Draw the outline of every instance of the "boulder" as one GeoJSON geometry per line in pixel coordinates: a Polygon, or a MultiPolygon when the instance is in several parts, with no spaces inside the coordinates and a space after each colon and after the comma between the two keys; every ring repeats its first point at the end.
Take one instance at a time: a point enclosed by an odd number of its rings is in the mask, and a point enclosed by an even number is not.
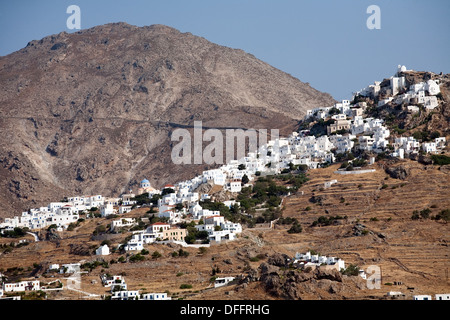
{"type": "Polygon", "coordinates": [[[408,177],[410,173],[408,169],[403,166],[399,166],[392,168],[393,167],[389,167],[385,169],[386,173],[388,173],[392,178],[397,179],[404,180],[408,177]]]}
{"type": "Polygon", "coordinates": [[[328,269],[320,268],[320,267],[316,269],[315,274],[315,278],[319,280],[323,279],[327,279],[333,281],[342,282],[342,274],[338,271],[335,269],[328,269]]]}
{"type": "Polygon", "coordinates": [[[418,162],[423,164],[426,165],[432,165],[433,163],[433,162],[432,158],[428,155],[419,155],[418,160],[418,162]]]}
{"type": "Polygon", "coordinates": [[[286,254],[276,253],[274,254],[268,258],[268,263],[272,265],[280,267],[284,267],[287,266],[290,258],[286,254]]]}

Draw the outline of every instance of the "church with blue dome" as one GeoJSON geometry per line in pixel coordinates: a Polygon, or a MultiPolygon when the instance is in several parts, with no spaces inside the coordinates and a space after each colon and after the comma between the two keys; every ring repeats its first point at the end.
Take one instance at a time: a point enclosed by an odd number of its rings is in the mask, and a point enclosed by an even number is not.
{"type": "Polygon", "coordinates": [[[144,178],[140,183],[140,186],[138,190],[138,194],[142,194],[147,192],[150,193],[154,192],[155,190],[151,185],[150,181],[148,179],[144,178]]]}

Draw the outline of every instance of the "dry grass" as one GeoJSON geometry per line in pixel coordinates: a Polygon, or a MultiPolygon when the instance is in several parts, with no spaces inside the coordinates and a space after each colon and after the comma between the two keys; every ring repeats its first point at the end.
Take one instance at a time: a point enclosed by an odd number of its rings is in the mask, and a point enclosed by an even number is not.
{"type": "MultiPolygon", "coordinates": [[[[389,291],[400,291],[409,295],[423,293],[432,294],[449,292],[448,270],[449,264],[449,225],[443,222],[431,220],[411,220],[412,211],[433,207],[431,216],[450,206],[450,197],[448,173],[431,166],[425,167],[417,162],[407,161],[401,164],[411,169],[411,175],[404,181],[389,178],[379,164],[375,173],[346,176],[335,174],[336,165],[324,169],[309,171],[310,180],[301,188],[305,195],[294,195],[285,199],[283,215],[297,218],[303,227],[303,232],[299,234],[287,234],[287,226],[276,225],[274,229],[246,229],[237,241],[212,246],[202,255],[197,248],[183,248],[190,253],[188,257],[172,257],[171,252],[179,250],[179,246],[157,245],[146,246],[150,253],[143,262],[116,263],[103,270],[101,266],[82,276],[83,290],[98,294],[109,294],[107,289],[101,286],[99,275],[104,273],[125,275],[129,289],[150,292],[169,292],[175,298],[196,299],[270,299],[258,283],[252,283],[244,289],[236,291],[229,287],[211,290],[212,268],[220,268],[219,276],[235,276],[246,273],[247,268],[257,268],[263,260],[253,262],[248,259],[260,254],[270,255],[276,252],[292,255],[312,249],[326,255],[338,256],[344,259],[347,265],[353,263],[365,269],[370,265],[381,266],[383,287],[379,290],[362,290],[319,297],[327,299],[337,299],[350,298],[357,299],[381,297],[389,291]],[[311,228],[311,223],[322,215],[333,215],[348,216],[336,225],[311,228]],[[369,233],[362,236],[354,236],[352,228],[357,222],[364,224],[369,233]],[[328,189],[320,189],[324,182],[335,178],[339,182],[328,189]],[[310,203],[312,195],[324,197],[321,204],[310,203]],[[155,250],[163,256],[155,260],[150,257],[155,250]],[[192,289],[179,289],[182,284],[192,284],[192,289]],[[400,281],[404,285],[390,286],[394,281],[400,281]],[[387,188],[382,188],[382,184],[388,184],[387,188]],[[379,237],[380,232],[385,238],[379,237]],[[311,210],[304,210],[309,206],[311,210]]],[[[90,240],[90,235],[98,225],[110,223],[107,219],[86,220],[77,230],[64,232],[59,244],[46,241],[37,242],[0,256],[0,270],[19,266],[25,269],[36,263],[64,263],[95,260],[97,256],[78,256],[70,253],[70,244],[83,245],[95,249],[101,242],[90,240]]],[[[56,299],[83,298],[66,290],[50,297],[56,299]]],[[[125,215],[137,217],[145,214],[146,209],[139,209],[125,215]]],[[[119,244],[128,235],[124,234],[113,240],[113,246],[119,244]]],[[[103,258],[109,261],[125,255],[116,253],[103,258]]],[[[304,299],[318,299],[317,295],[309,294],[304,299]]]]}

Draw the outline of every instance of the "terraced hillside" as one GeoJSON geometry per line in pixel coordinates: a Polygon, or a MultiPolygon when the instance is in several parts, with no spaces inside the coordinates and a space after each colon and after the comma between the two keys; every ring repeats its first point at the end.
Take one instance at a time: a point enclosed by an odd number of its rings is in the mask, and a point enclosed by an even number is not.
{"type": "MultiPolygon", "coordinates": [[[[449,172],[448,167],[426,166],[414,161],[406,160],[399,162],[378,162],[372,166],[375,172],[358,175],[341,175],[334,173],[338,169],[338,164],[322,169],[308,171],[310,180],[300,188],[299,192],[284,199],[283,217],[297,217],[304,232],[292,234],[287,233],[289,226],[275,224],[274,228],[263,225],[245,229],[236,241],[211,246],[202,252],[197,248],[183,248],[177,245],[154,244],[145,246],[149,252],[142,261],[130,262],[132,254],[116,253],[100,258],[92,254],[105,238],[92,236],[95,229],[110,223],[109,219],[100,218],[86,220],[73,230],[60,233],[58,239],[39,241],[10,251],[0,250],[0,271],[5,272],[11,280],[24,279],[36,276],[44,283],[55,279],[44,275],[43,270],[52,263],[107,261],[106,265],[100,265],[82,274],[82,291],[101,295],[110,295],[108,289],[101,286],[99,276],[104,273],[124,275],[129,289],[144,292],[169,292],[174,299],[281,299],[267,292],[267,287],[258,278],[263,263],[267,263],[273,254],[285,254],[292,256],[297,252],[312,250],[328,256],[336,256],[344,259],[347,265],[354,264],[365,270],[371,265],[380,266],[382,275],[381,288],[370,290],[359,277],[343,277],[342,282],[310,280],[300,284],[299,295],[300,299],[383,299],[388,291],[399,291],[405,294],[407,299],[411,299],[413,294],[433,294],[450,292],[450,284],[448,278],[450,233],[448,224],[441,220],[423,219],[411,220],[413,210],[430,209],[430,218],[450,207],[449,172]],[[215,289],[210,280],[216,276],[231,276],[249,278],[248,282],[215,289]],[[405,180],[393,179],[385,171],[385,167],[404,167],[408,173],[405,180]],[[327,225],[311,225],[321,217],[342,217],[327,225]],[[323,183],[336,178],[337,183],[326,189],[323,183]],[[190,253],[187,257],[174,256],[180,249],[190,253]],[[161,257],[151,258],[154,251],[160,252],[161,257]],[[120,263],[119,258],[124,257],[126,262],[120,263]]],[[[68,290],[49,293],[49,299],[86,299],[86,295],[68,290]]],[[[114,248],[125,240],[130,232],[115,234],[110,239],[110,248],[114,248]]],[[[124,217],[141,217],[146,215],[147,208],[140,208],[124,215],[124,217]]],[[[0,238],[1,245],[19,240],[0,238]]],[[[32,236],[27,235],[27,239],[33,241],[32,236]]],[[[65,275],[55,275],[57,279],[65,275]]]]}
{"type": "Polygon", "coordinates": [[[420,211],[429,208],[431,217],[450,207],[449,174],[445,167],[425,166],[414,161],[406,160],[393,166],[403,166],[409,170],[409,174],[405,180],[393,179],[384,170],[385,163],[377,164],[376,172],[357,175],[339,175],[334,173],[338,166],[328,168],[311,172],[311,179],[303,190],[305,195],[288,198],[285,204],[284,215],[298,218],[304,227],[303,236],[310,239],[308,244],[317,251],[337,255],[360,266],[377,265],[382,268],[383,283],[403,282],[403,286],[391,289],[395,291],[409,292],[408,287],[417,288],[409,293],[449,291],[448,270],[450,262],[448,245],[449,241],[449,227],[447,223],[428,219],[411,220],[414,210],[420,211]],[[335,225],[310,227],[320,216],[337,216],[346,217],[337,220],[335,225]],[[339,182],[324,190],[323,183],[335,179],[339,182]],[[319,201],[311,203],[313,197],[319,201]]]}

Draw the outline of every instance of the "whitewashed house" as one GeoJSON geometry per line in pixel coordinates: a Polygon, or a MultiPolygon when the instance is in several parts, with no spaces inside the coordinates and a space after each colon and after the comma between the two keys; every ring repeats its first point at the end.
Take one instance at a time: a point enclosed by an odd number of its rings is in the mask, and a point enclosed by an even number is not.
{"type": "Polygon", "coordinates": [[[391,77],[390,80],[390,86],[392,90],[392,95],[397,95],[401,89],[402,90],[406,85],[406,81],[405,77],[401,76],[403,77],[391,77]]]}
{"type": "Polygon", "coordinates": [[[169,297],[168,298],[167,293],[144,293],[140,295],[139,300],[171,300],[171,297],[169,297]]]}
{"type": "Polygon", "coordinates": [[[440,88],[438,83],[434,80],[430,80],[432,79],[428,80],[427,81],[425,86],[425,90],[427,90],[429,95],[432,96],[434,96],[440,93],[440,88]]]}
{"type": "Polygon", "coordinates": [[[103,204],[99,206],[100,213],[102,217],[106,217],[106,216],[114,214],[115,212],[114,208],[112,204],[108,203],[109,204],[103,204]]]}
{"type": "Polygon", "coordinates": [[[238,179],[234,179],[229,182],[229,191],[232,192],[241,192],[242,188],[242,181],[238,179]]]}
{"type": "Polygon", "coordinates": [[[15,283],[3,283],[3,284],[2,288],[4,292],[12,292],[31,291],[35,291],[40,290],[40,281],[36,280],[32,281],[23,281],[15,283]]]}
{"type": "Polygon", "coordinates": [[[242,232],[242,228],[241,224],[228,221],[222,216],[218,214],[217,215],[206,217],[204,219],[204,223],[195,226],[196,229],[200,231],[204,231],[208,232],[209,240],[215,242],[219,242],[227,240],[232,240],[236,239],[237,235],[242,232]],[[215,229],[220,226],[220,231],[215,229]]]}
{"type": "Polygon", "coordinates": [[[328,181],[324,183],[324,187],[325,189],[330,188],[333,184],[337,183],[337,181],[335,178],[334,180],[328,181]]]}
{"type": "Polygon", "coordinates": [[[105,244],[105,245],[99,247],[95,252],[96,255],[108,255],[110,254],[110,250],[108,246],[108,245],[105,244]]]}
{"type": "Polygon", "coordinates": [[[444,137],[437,137],[439,138],[435,138],[436,148],[439,149],[445,148],[446,144],[446,138],[444,137]]]}
{"type": "Polygon", "coordinates": [[[438,101],[436,96],[425,96],[423,100],[424,107],[429,110],[432,110],[438,107],[438,101]]]}
{"type": "Polygon", "coordinates": [[[60,269],[60,265],[58,264],[52,264],[50,265],[48,270],[52,271],[53,270],[58,270],[60,269]]]}
{"type": "Polygon", "coordinates": [[[203,171],[203,182],[206,183],[207,181],[211,181],[216,185],[224,185],[226,181],[226,174],[220,169],[213,169],[211,170],[203,171]]]}
{"type": "Polygon", "coordinates": [[[128,243],[124,246],[124,250],[127,251],[141,251],[144,247],[144,242],[142,241],[136,240],[132,238],[131,240],[127,242],[128,243]]]}
{"type": "Polygon", "coordinates": [[[111,276],[107,276],[106,274],[102,274],[100,277],[102,282],[102,285],[105,287],[110,287],[114,284],[125,284],[125,281],[123,277],[119,275],[111,276]]]}
{"type": "Polygon", "coordinates": [[[450,293],[445,293],[447,294],[435,294],[435,300],[450,300],[450,293]]]}
{"type": "Polygon", "coordinates": [[[372,137],[368,136],[359,136],[358,140],[360,145],[359,144],[359,149],[361,150],[365,150],[370,151],[373,149],[373,145],[375,141],[376,140],[372,137]]]}
{"type": "Polygon", "coordinates": [[[124,214],[130,212],[132,210],[132,206],[122,205],[123,206],[119,206],[119,214],[124,214]]]}
{"type": "Polygon", "coordinates": [[[419,108],[418,106],[410,105],[408,106],[407,107],[408,112],[413,113],[411,114],[417,113],[419,112],[419,108]]]}
{"type": "Polygon", "coordinates": [[[224,217],[219,215],[214,215],[216,216],[211,216],[204,219],[205,226],[206,225],[220,226],[224,224],[225,224],[225,219],[224,217]]]}
{"type": "Polygon", "coordinates": [[[131,193],[127,194],[123,194],[121,198],[122,198],[122,205],[127,206],[131,206],[135,204],[136,204],[136,202],[135,200],[131,200],[135,197],[135,194],[131,193]]]}
{"type": "Polygon", "coordinates": [[[75,273],[80,271],[81,264],[79,263],[68,263],[70,264],[65,264],[61,265],[60,272],[60,274],[69,273],[67,274],[75,273]]]}
{"type": "Polygon", "coordinates": [[[242,232],[242,227],[240,223],[235,223],[228,221],[225,222],[221,224],[221,228],[225,231],[227,231],[234,234],[238,234],[242,232]]]}
{"type": "Polygon", "coordinates": [[[234,277],[219,277],[215,279],[214,284],[214,288],[216,288],[224,286],[231,282],[236,278],[234,277]]]}
{"type": "Polygon", "coordinates": [[[393,97],[386,97],[388,98],[380,99],[378,102],[378,107],[379,107],[383,106],[387,104],[393,100],[393,97]]]}
{"type": "Polygon", "coordinates": [[[165,230],[169,230],[171,227],[171,225],[167,223],[157,222],[152,224],[146,229],[147,234],[148,233],[161,233],[165,230]]]}
{"type": "Polygon", "coordinates": [[[432,299],[431,295],[414,295],[413,298],[413,300],[432,300],[432,299]]]}
{"type": "Polygon", "coordinates": [[[116,228],[126,227],[130,227],[137,224],[135,218],[120,218],[122,219],[113,220],[110,225],[110,229],[113,230],[116,228]]]}
{"type": "Polygon", "coordinates": [[[137,290],[133,291],[125,290],[123,291],[116,291],[112,293],[111,300],[138,300],[139,298],[139,291],[137,290]]]}
{"type": "Polygon", "coordinates": [[[315,268],[325,264],[325,268],[332,268],[340,271],[345,268],[345,263],[342,259],[334,257],[329,257],[318,255],[312,255],[310,251],[309,251],[304,254],[298,253],[295,254],[293,263],[298,265],[302,268],[310,267],[315,268]]]}
{"type": "Polygon", "coordinates": [[[436,143],[434,142],[425,142],[427,143],[422,143],[422,150],[427,153],[436,153],[437,149],[436,147],[436,143]]]}

